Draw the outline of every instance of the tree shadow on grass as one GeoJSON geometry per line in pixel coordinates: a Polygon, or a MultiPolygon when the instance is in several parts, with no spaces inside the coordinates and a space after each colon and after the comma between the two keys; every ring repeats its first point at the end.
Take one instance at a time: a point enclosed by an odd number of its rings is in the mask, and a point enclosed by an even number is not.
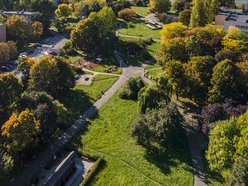
{"type": "Polygon", "coordinates": [[[179,164],[184,163],[188,166],[184,166],[185,170],[192,173],[193,175],[192,163],[189,149],[186,136],[184,129],[180,128],[180,132],[178,134],[176,139],[175,140],[171,140],[170,144],[167,144],[166,147],[160,146],[153,146],[149,148],[147,148],[146,154],[145,156],[148,161],[156,165],[164,174],[168,174],[171,172],[171,168],[174,167],[178,166],[179,164]],[[191,168],[186,168],[189,167],[191,168]]]}

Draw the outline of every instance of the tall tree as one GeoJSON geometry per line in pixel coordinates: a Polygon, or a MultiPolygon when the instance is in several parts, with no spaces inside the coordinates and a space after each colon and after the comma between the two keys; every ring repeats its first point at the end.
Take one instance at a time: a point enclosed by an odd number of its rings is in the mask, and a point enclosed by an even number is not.
{"type": "Polygon", "coordinates": [[[170,11],[171,5],[171,4],[169,0],[150,0],[149,3],[149,7],[151,12],[166,13],[169,9],[170,11]]]}
{"type": "Polygon", "coordinates": [[[4,110],[6,110],[10,109],[19,98],[22,91],[22,87],[21,86],[18,82],[18,80],[13,74],[9,73],[5,74],[0,74],[0,108],[4,110]]]}
{"type": "Polygon", "coordinates": [[[206,15],[205,14],[205,10],[204,1],[202,0],[193,0],[193,7],[191,12],[190,27],[194,28],[195,27],[205,26],[207,23],[206,15]]]}

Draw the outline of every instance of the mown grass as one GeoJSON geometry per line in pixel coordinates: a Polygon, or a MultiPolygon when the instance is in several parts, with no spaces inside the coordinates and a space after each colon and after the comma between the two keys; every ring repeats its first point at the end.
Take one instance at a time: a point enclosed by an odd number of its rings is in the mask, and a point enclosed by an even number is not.
{"type": "Polygon", "coordinates": [[[121,34],[133,36],[142,37],[147,38],[160,39],[160,30],[153,30],[150,28],[149,28],[146,26],[144,21],[134,21],[128,24],[127,28],[123,28],[119,29],[119,33],[121,34]]]}
{"type": "Polygon", "coordinates": [[[102,93],[106,91],[116,82],[118,78],[117,76],[105,75],[96,75],[93,80],[92,84],[90,86],[82,85],[78,85],[71,91],[69,95],[66,96],[60,100],[65,106],[67,109],[67,116],[68,114],[67,120],[62,127],[62,128],[66,128],[72,124],[79,116],[80,114],[84,112],[99,98],[102,93]]]}
{"type": "Polygon", "coordinates": [[[133,122],[136,120],[139,114],[137,108],[138,104],[137,101],[125,100],[121,100],[116,93],[100,110],[97,116],[90,121],[82,133],[80,133],[72,140],[71,145],[77,149],[93,156],[103,156],[106,163],[104,167],[95,177],[91,185],[105,185],[112,186],[144,185],[151,186],[156,185],[189,186],[193,185],[193,177],[192,175],[190,155],[187,145],[187,141],[184,135],[181,136],[183,144],[164,151],[155,151],[152,153],[147,153],[146,149],[136,143],[135,139],[131,135],[131,130],[133,122]]]}
{"type": "Polygon", "coordinates": [[[141,14],[139,15],[145,16],[149,15],[150,11],[149,13],[149,9],[150,8],[146,7],[132,6],[131,8],[137,12],[135,13],[141,14]]]}

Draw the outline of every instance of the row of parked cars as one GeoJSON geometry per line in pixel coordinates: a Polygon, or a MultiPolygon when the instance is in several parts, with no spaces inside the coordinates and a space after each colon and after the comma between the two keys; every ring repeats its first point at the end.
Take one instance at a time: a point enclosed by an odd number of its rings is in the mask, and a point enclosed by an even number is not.
{"type": "Polygon", "coordinates": [[[2,65],[0,65],[0,73],[2,74],[3,73],[10,72],[16,69],[18,65],[18,60],[13,60],[15,61],[10,61],[2,65]]]}

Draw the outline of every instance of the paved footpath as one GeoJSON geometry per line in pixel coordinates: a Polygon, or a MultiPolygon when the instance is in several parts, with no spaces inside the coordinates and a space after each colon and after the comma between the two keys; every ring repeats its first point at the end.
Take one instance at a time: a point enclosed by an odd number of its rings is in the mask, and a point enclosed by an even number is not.
{"type": "Polygon", "coordinates": [[[70,127],[55,141],[51,144],[50,144],[46,150],[42,152],[38,158],[30,163],[18,176],[13,179],[15,180],[11,182],[6,180],[2,183],[0,185],[9,186],[7,185],[14,186],[23,186],[30,185],[31,181],[33,180],[35,176],[39,175],[40,171],[51,161],[52,161],[54,157],[65,145],[87,122],[91,117],[95,115],[102,106],[113,96],[130,77],[138,76],[142,75],[143,71],[144,71],[142,67],[129,67],[125,64],[120,56],[117,53],[115,58],[119,61],[120,65],[123,69],[123,73],[115,84],[99,99],[95,103],[70,127]]]}

